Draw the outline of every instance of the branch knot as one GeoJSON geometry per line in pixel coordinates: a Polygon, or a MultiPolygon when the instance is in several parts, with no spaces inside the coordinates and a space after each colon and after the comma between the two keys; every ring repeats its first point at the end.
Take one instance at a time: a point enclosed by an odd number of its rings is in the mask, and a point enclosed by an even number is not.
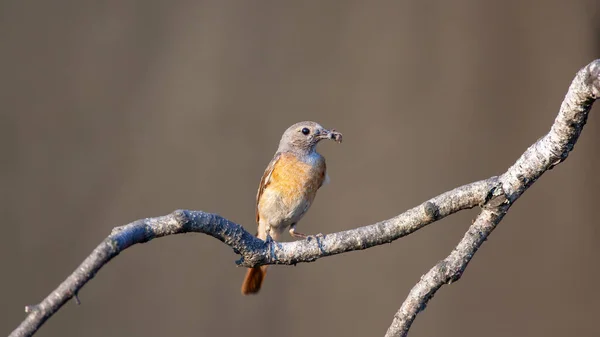
{"type": "Polygon", "coordinates": [[[495,186],[491,188],[486,196],[485,201],[482,203],[481,208],[491,210],[495,210],[504,205],[509,205],[510,201],[505,192],[500,181],[495,186]]]}
{"type": "Polygon", "coordinates": [[[434,221],[438,219],[440,215],[440,211],[438,206],[432,202],[431,201],[427,201],[424,206],[424,211],[426,215],[430,220],[434,221]]]}

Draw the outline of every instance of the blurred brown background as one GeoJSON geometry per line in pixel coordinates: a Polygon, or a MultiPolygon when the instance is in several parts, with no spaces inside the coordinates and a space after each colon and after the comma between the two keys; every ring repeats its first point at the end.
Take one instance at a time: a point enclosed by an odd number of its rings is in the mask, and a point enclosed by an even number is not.
{"type": "MultiPolygon", "coordinates": [[[[39,302],[65,278],[114,227],[143,217],[163,215],[181,207],[219,213],[254,230],[254,199],[260,176],[273,154],[283,130],[299,120],[314,120],[344,132],[344,144],[323,143],[319,149],[327,158],[331,180],[298,228],[309,233],[340,231],[386,219],[453,187],[502,173],[531,144],[548,130],[576,70],[600,56],[600,6],[597,1],[400,1],[390,2],[343,1],[141,1],[83,2],[0,2],[1,204],[3,227],[0,243],[0,333],[9,334],[24,317],[23,305],[39,302]]],[[[291,267],[273,268],[259,297],[242,297],[238,291],[245,271],[234,266],[235,255],[228,247],[207,236],[191,234],[165,238],[131,248],[104,268],[80,293],[82,306],[70,302],[41,328],[37,336],[383,336],[402,301],[419,277],[454,247],[476,214],[475,210],[457,214],[392,244],[291,267]]],[[[597,106],[572,156],[533,186],[518,202],[474,259],[460,282],[443,288],[416,321],[410,336],[598,336],[600,294],[597,289],[600,233],[597,220],[600,123],[597,106]]]]}

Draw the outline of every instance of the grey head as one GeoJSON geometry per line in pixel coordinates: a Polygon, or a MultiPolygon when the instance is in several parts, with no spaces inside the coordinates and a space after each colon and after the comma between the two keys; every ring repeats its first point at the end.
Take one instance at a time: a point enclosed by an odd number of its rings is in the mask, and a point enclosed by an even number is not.
{"type": "Polygon", "coordinates": [[[324,128],[318,123],[310,121],[302,121],[291,126],[284,132],[279,145],[278,152],[291,152],[303,155],[308,155],[314,152],[317,145],[322,139],[329,139],[341,143],[342,141],[342,134],[333,129],[329,130],[324,128]]]}

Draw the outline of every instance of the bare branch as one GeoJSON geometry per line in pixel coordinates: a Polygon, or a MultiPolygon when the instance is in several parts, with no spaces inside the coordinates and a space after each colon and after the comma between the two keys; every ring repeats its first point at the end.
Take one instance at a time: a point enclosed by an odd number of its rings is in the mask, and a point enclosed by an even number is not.
{"type": "Polygon", "coordinates": [[[461,210],[474,207],[484,202],[486,194],[496,183],[496,177],[460,187],[436,197],[391,219],[368,226],[318,237],[311,237],[306,240],[282,243],[274,242],[266,243],[248,232],[243,227],[220,216],[199,211],[178,210],[167,216],[142,219],[121,227],[117,227],[83,262],[64,282],[39,304],[26,307],[27,317],[10,336],[31,336],[50,317],[80,290],[102,267],[123,250],[135,244],[148,242],[153,239],[169,235],[194,232],[207,234],[216,238],[233,248],[234,252],[242,256],[237,265],[249,267],[267,264],[292,264],[314,261],[319,258],[355,250],[360,250],[390,242],[407,235],[435,221],[461,210]]]}
{"type": "Polygon", "coordinates": [[[442,285],[458,281],[473,256],[504,216],[512,204],[545,172],[565,160],[575,144],[587,120],[588,114],[594,102],[600,95],[600,59],[594,61],[579,71],[572,83],[561,106],[559,113],[549,133],[528,148],[525,152],[508,171],[498,178],[499,185],[494,188],[482,210],[457,246],[448,257],[436,264],[413,288],[395,316],[385,336],[406,336],[417,314],[425,308],[428,302],[442,285]]]}
{"type": "Polygon", "coordinates": [[[142,219],[115,229],[83,262],[73,273],[39,304],[26,307],[27,317],[9,336],[30,336],[71,298],[111,259],[130,246],[168,235],[195,232],[207,234],[221,240],[242,257],[236,263],[241,266],[250,267],[268,264],[292,264],[315,261],[319,258],[355,250],[360,250],[390,242],[407,235],[429,224],[461,210],[481,206],[483,210],[460,243],[450,256],[431,269],[412,290],[397,314],[387,336],[405,336],[417,313],[424,308],[427,302],[442,285],[457,280],[478,248],[504,215],[512,203],[545,171],[565,159],[578,137],[592,103],[598,95],[600,61],[595,61],[579,73],[571,87],[551,132],[527,150],[523,156],[504,175],[466,185],[440,195],[391,219],[367,226],[345,231],[288,243],[265,242],[255,237],[241,226],[218,215],[197,211],[178,210],[167,216],[142,219]]]}

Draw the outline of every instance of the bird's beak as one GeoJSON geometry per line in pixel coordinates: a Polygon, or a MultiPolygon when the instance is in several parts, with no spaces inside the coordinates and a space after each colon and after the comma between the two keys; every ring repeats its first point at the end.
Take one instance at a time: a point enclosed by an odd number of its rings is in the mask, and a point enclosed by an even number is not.
{"type": "Polygon", "coordinates": [[[328,130],[326,129],[322,129],[319,135],[320,140],[321,139],[329,139],[333,140],[338,143],[342,143],[342,134],[334,129],[328,130]]]}

